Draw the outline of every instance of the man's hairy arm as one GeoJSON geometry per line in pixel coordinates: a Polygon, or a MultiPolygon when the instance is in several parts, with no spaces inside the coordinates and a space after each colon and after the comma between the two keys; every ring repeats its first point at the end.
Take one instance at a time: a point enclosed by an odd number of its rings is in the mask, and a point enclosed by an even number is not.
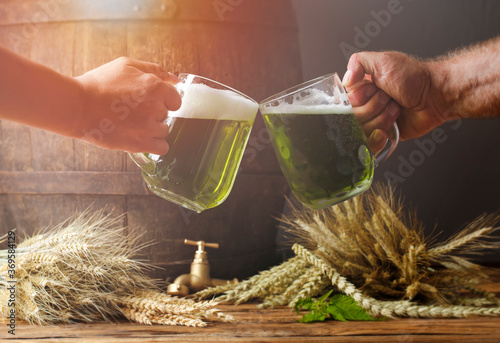
{"type": "Polygon", "coordinates": [[[431,71],[435,86],[441,88],[444,99],[442,111],[445,121],[463,118],[484,118],[500,116],[500,37],[499,37],[465,48],[460,49],[449,54],[427,62],[431,71]]]}
{"type": "Polygon", "coordinates": [[[351,55],[348,65],[348,70],[343,81],[356,114],[362,125],[365,132],[370,138],[372,150],[376,151],[384,145],[387,130],[397,121],[403,140],[419,137],[447,121],[463,118],[486,118],[500,115],[500,37],[453,52],[434,59],[424,60],[399,52],[392,51],[382,52],[362,52],[351,55]]]}

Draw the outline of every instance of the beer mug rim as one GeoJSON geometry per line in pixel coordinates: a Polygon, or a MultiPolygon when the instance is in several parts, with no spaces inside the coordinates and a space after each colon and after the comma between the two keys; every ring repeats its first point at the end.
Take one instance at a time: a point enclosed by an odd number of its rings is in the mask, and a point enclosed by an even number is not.
{"type": "MultiPolygon", "coordinates": [[[[180,83],[187,80],[191,77],[192,78],[191,83],[195,79],[201,79],[217,85],[221,87],[220,89],[227,90],[231,91],[257,104],[258,104],[258,102],[249,96],[233,88],[222,83],[209,78],[190,73],[180,73],[178,76],[180,83]]],[[[207,86],[211,86],[210,84],[206,84],[207,86]]]]}
{"type": "Polygon", "coordinates": [[[264,105],[270,102],[282,100],[286,97],[299,92],[316,85],[325,80],[331,78],[333,78],[341,84],[338,74],[335,71],[334,73],[326,74],[310,80],[304,82],[279,92],[261,101],[259,105],[264,105]]]}

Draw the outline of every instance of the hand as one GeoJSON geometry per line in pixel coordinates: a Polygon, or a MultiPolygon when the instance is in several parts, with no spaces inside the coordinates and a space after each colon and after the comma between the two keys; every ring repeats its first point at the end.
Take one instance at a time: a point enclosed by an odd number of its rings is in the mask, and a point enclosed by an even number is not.
{"type": "Polygon", "coordinates": [[[381,150],[385,145],[387,137],[387,132],[396,120],[400,131],[401,141],[422,136],[444,122],[441,108],[440,92],[433,84],[431,68],[429,64],[399,52],[362,52],[351,55],[343,82],[356,115],[368,139],[368,143],[373,153],[381,150]]]}
{"type": "Polygon", "coordinates": [[[75,123],[77,129],[81,134],[82,139],[100,147],[125,151],[133,153],[140,152],[147,152],[160,155],[166,153],[169,148],[165,138],[170,130],[165,122],[169,110],[178,110],[181,105],[181,97],[173,86],[179,80],[174,75],[165,71],[157,64],[139,61],[122,57],[75,78],[80,83],[83,102],[83,107],[80,120],[75,123]]]}

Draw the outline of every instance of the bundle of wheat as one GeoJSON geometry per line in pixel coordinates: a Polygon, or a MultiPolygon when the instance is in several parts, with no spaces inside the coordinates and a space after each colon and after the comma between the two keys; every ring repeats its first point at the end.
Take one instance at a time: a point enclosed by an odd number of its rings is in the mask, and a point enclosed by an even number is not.
{"type": "Polygon", "coordinates": [[[201,298],[223,293],[216,300],[237,303],[263,298],[263,306],[286,305],[293,306],[298,299],[322,295],[334,288],[343,293],[350,295],[374,315],[393,316],[463,316],[471,314],[498,315],[500,311],[498,299],[493,295],[482,291],[476,287],[478,282],[488,277],[485,268],[471,262],[464,256],[485,249],[498,248],[499,243],[488,239],[500,228],[494,226],[500,222],[500,214],[481,216],[448,241],[432,246],[424,236],[422,226],[414,213],[409,215],[404,212],[401,200],[396,198],[392,189],[379,185],[372,191],[321,211],[295,209],[282,219],[286,229],[292,233],[296,243],[293,248],[297,256],[280,265],[236,285],[229,285],[205,290],[196,295],[201,298]]]}
{"type": "MultiPolygon", "coordinates": [[[[15,257],[15,287],[16,317],[34,324],[68,323],[78,321],[90,322],[125,317],[133,321],[148,324],[154,323],[172,325],[205,326],[205,319],[217,318],[223,320],[231,320],[215,309],[215,301],[197,302],[190,300],[173,298],[161,292],[157,281],[145,276],[142,271],[151,266],[133,258],[147,244],[139,244],[139,236],[122,225],[122,217],[113,218],[101,211],[94,213],[87,211],[70,219],[51,230],[46,230],[40,234],[27,239],[17,246],[15,257]]],[[[13,300],[8,289],[11,284],[8,276],[9,268],[6,262],[7,250],[0,251],[0,310],[7,316],[9,312],[8,300],[13,300]]]]}

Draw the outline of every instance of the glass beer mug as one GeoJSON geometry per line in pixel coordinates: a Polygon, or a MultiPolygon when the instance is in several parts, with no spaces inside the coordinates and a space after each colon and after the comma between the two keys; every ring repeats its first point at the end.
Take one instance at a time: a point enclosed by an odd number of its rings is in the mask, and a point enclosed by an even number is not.
{"type": "Polygon", "coordinates": [[[169,112],[166,121],[170,130],[166,139],[169,145],[169,151],[164,155],[157,155],[146,153],[135,153],[129,154],[132,159],[142,170],[142,176],[151,191],[162,198],[197,212],[217,206],[225,200],[231,191],[258,108],[258,103],[244,94],[212,80],[191,74],[179,74],[180,82],[175,86],[182,98],[182,107],[178,110],[169,112]]]}
{"type": "Polygon", "coordinates": [[[312,209],[320,209],[328,207],[355,196],[367,190],[371,185],[373,177],[374,167],[387,158],[395,149],[399,140],[399,132],[395,123],[391,129],[388,142],[382,151],[374,155],[369,152],[365,135],[355,116],[345,90],[337,74],[333,73],[301,84],[270,97],[260,103],[260,109],[280,166],[295,197],[305,206],[312,209]]]}

